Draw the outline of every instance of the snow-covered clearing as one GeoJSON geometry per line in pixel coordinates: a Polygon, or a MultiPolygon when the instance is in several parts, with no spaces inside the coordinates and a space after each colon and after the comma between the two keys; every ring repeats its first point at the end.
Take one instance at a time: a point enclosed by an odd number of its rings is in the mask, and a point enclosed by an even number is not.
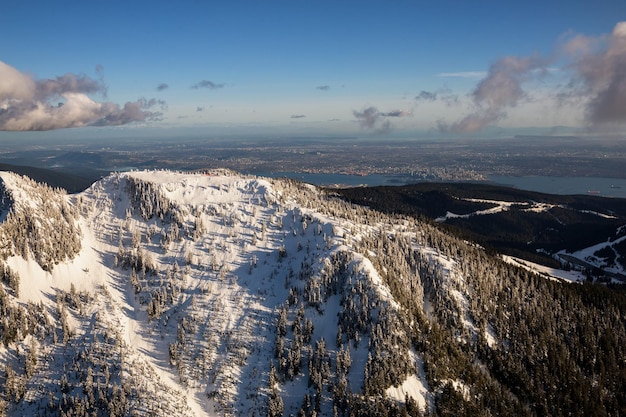
{"type": "MultiPolygon", "coordinates": [[[[529,203],[519,202],[512,202],[492,200],[466,198],[462,200],[473,202],[494,204],[495,206],[491,208],[483,210],[479,210],[471,213],[460,215],[448,211],[445,216],[439,217],[434,220],[437,222],[444,222],[449,219],[456,218],[468,218],[472,216],[495,214],[504,211],[508,211],[513,206],[529,206],[529,203]]],[[[538,210],[544,208],[540,205],[534,205],[525,209],[535,208],[538,210]]]]}
{"type": "Polygon", "coordinates": [[[411,350],[411,356],[415,362],[418,370],[418,374],[409,375],[402,385],[395,387],[390,387],[386,390],[386,394],[391,398],[403,403],[406,401],[407,395],[417,403],[421,410],[433,409],[434,403],[434,396],[429,392],[423,362],[415,352],[411,350]]]}
{"type": "Polygon", "coordinates": [[[523,268],[529,271],[533,272],[550,279],[555,279],[564,280],[570,282],[583,282],[586,278],[580,271],[572,270],[568,271],[552,268],[518,258],[506,255],[502,255],[503,260],[509,263],[523,268]]]}
{"type": "MultiPolygon", "coordinates": [[[[494,207],[483,210],[479,210],[465,214],[459,214],[448,212],[443,216],[436,218],[435,221],[440,222],[444,222],[449,219],[458,218],[469,218],[473,216],[488,215],[510,210],[514,206],[520,207],[521,211],[538,213],[547,212],[555,207],[572,210],[572,209],[567,206],[533,201],[523,202],[513,202],[494,200],[465,198],[461,200],[473,202],[493,204],[494,207]]],[[[612,215],[588,210],[573,210],[581,213],[589,214],[608,219],[616,219],[616,217],[612,215]]]]}

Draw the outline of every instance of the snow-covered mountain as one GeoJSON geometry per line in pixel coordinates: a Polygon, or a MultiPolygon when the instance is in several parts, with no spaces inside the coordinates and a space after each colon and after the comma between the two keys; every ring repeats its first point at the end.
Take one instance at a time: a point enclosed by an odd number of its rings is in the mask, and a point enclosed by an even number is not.
{"type": "MultiPolygon", "coordinates": [[[[527,305],[528,297],[545,302],[537,293],[561,283],[540,283],[532,274],[489,257],[478,247],[443,234],[434,226],[404,217],[393,217],[349,204],[315,187],[288,180],[247,177],[228,171],[193,173],[149,171],[110,175],[79,194],[69,195],[8,172],[1,173],[0,269],[4,285],[0,285],[1,338],[0,361],[5,371],[0,414],[17,415],[310,415],[382,415],[454,412],[454,407],[489,410],[495,414],[514,410],[539,411],[524,389],[507,386],[507,378],[518,375],[501,362],[517,352],[517,330],[508,325],[536,306],[527,305]],[[518,312],[509,312],[513,302],[523,304],[518,312]]],[[[618,344],[625,329],[616,328],[618,344]]]]}

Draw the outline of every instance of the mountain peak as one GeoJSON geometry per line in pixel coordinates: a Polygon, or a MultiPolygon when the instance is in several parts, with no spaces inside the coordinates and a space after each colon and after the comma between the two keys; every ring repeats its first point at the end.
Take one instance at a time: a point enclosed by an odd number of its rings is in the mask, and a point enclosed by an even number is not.
{"type": "MultiPolygon", "coordinates": [[[[492,356],[498,365],[513,342],[507,316],[499,313],[498,303],[517,303],[504,288],[503,280],[518,292],[529,274],[488,257],[481,249],[445,235],[433,226],[408,217],[395,217],[347,203],[315,187],[290,180],[257,178],[226,171],[187,173],[164,171],[138,171],[112,174],[76,196],[33,185],[12,175],[2,175],[10,208],[0,230],[6,253],[0,303],[7,317],[25,317],[4,322],[0,329],[3,337],[2,357],[8,373],[4,403],[10,413],[27,414],[62,412],[130,415],[136,410],[160,410],[172,415],[376,414],[378,410],[416,415],[449,407],[476,407],[475,399],[503,388],[498,368],[483,362],[492,356]],[[38,238],[23,240],[16,225],[26,224],[38,238]],[[50,257],[50,247],[70,247],[50,257]]],[[[526,396],[520,392],[493,397],[498,409],[514,410],[526,396]]],[[[543,294],[545,281],[532,281],[536,292],[543,294]]]]}

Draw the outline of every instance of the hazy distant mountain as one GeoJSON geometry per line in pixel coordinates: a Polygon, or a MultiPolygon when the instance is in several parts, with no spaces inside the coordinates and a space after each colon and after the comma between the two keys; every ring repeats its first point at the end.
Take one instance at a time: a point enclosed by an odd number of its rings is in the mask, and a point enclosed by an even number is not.
{"type": "Polygon", "coordinates": [[[0,171],[8,171],[16,173],[20,175],[28,176],[36,181],[47,184],[52,187],[59,187],[64,189],[71,193],[85,190],[88,187],[94,182],[94,175],[91,171],[86,175],[82,176],[54,170],[34,167],[30,166],[23,166],[0,163],[0,171]]]}
{"type": "Polygon", "coordinates": [[[389,415],[617,415],[626,413],[626,334],[624,293],[601,286],[550,280],[502,261],[472,242],[461,240],[411,216],[394,216],[350,204],[318,188],[292,181],[247,177],[227,171],[188,173],[145,171],[107,176],[79,194],[68,195],[12,173],[0,173],[0,246],[2,282],[0,286],[0,366],[0,415],[169,415],[331,415],[350,416],[389,415]]]}

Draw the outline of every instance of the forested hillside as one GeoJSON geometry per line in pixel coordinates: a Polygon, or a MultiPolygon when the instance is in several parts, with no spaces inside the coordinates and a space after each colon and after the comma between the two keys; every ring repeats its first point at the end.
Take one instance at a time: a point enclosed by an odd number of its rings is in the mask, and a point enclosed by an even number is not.
{"type": "Polygon", "coordinates": [[[626,415],[626,295],[620,288],[553,281],[506,263],[477,244],[453,236],[432,223],[406,214],[390,214],[346,202],[333,193],[294,181],[247,177],[228,171],[189,173],[154,171],[110,175],[80,194],[68,195],[14,174],[3,173],[1,242],[3,263],[0,290],[0,362],[0,415],[134,416],[249,415],[357,416],[626,415]],[[23,239],[20,225],[26,225],[39,237],[23,239]]]}
{"type": "Polygon", "coordinates": [[[351,202],[363,205],[386,213],[407,215],[418,218],[435,220],[447,232],[478,243],[488,249],[552,267],[578,268],[591,280],[626,282],[626,200],[617,198],[607,198],[590,195],[553,195],[493,185],[468,183],[419,183],[412,185],[393,187],[364,187],[334,190],[340,195],[351,202]]]}

